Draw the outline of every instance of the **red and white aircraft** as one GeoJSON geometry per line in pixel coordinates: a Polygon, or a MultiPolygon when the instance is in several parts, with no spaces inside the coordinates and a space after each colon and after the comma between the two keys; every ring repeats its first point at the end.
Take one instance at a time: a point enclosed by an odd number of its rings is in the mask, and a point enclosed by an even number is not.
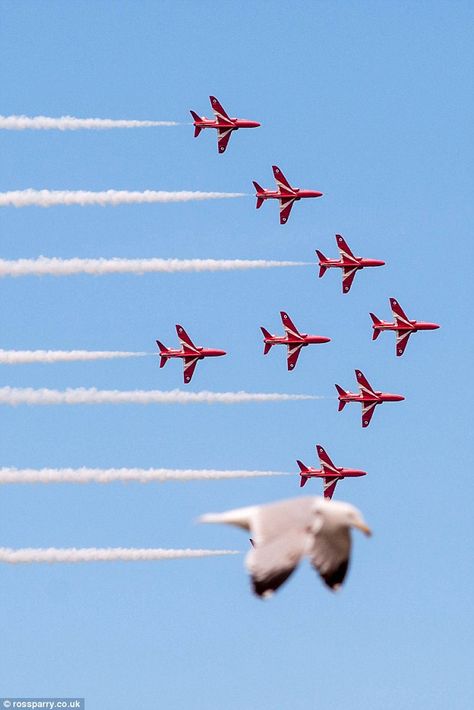
{"type": "Polygon", "coordinates": [[[285,224],[289,217],[292,208],[295,201],[305,198],[315,198],[320,197],[324,194],[318,191],[300,189],[291,187],[287,180],[280,169],[276,165],[272,166],[277,188],[275,191],[263,189],[257,182],[253,181],[256,192],[256,207],[258,210],[266,199],[278,199],[280,203],[280,224],[285,224]]]}
{"type": "Polygon", "coordinates": [[[302,347],[305,347],[310,344],[317,344],[330,342],[330,338],[322,336],[304,334],[299,332],[286,312],[281,311],[280,315],[285,332],[285,336],[279,336],[273,335],[263,327],[260,327],[264,337],[264,355],[268,353],[273,345],[280,344],[287,345],[288,349],[287,360],[287,366],[289,371],[293,370],[296,365],[302,347]]]}
{"type": "Polygon", "coordinates": [[[341,235],[336,234],[336,241],[341,257],[340,259],[328,259],[323,253],[318,250],[315,251],[319,259],[319,277],[322,277],[327,269],[332,268],[343,268],[343,274],[342,289],[343,293],[348,293],[358,270],[368,267],[385,266],[385,261],[368,258],[364,258],[355,256],[341,235]]]}
{"type": "Polygon", "coordinates": [[[182,358],[184,361],[184,383],[188,384],[191,380],[198,361],[208,357],[213,357],[227,355],[223,350],[204,348],[200,346],[195,346],[182,326],[177,323],[176,328],[177,334],[182,346],[182,349],[171,349],[164,346],[160,341],[156,341],[158,347],[160,351],[160,368],[164,367],[168,359],[175,358],[182,358]]]}
{"type": "Polygon", "coordinates": [[[376,406],[384,402],[390,402],[403,401],[405,398],[401,395],[374,391],[363,374],[360,370],[355,370],[356,377],[359,384],[360,392],[359,394],[348,392],[338,385],[335,385],[338,393],[339,404],[338,411],[342,411],[348,402],[360,402],[362,405],[362,427],[364,428],[368,426],[375,410],[376,406]]]}
{"type": "Polygon", "coordinates": [[[221,153],[225,152],[232,133],[240,128],[252,128],[259,127],[261,124],[255,121],[229,117],[218,100],[213,96],[209,96],[212,110],[215,116],[215,120],[204,117],[200,117],[195,111],[190,112],[194,120],[193,124],[195,128],[194,137],[197,137],[202,130],[208,128],[218,129],[218,152],[221,153]]]}
{"type": "Polygon", "coordinates": [[[326,452],[321,445],[317,445],[316,447],[322,469],[317,469],[305,466],[300,460],[296,460],[300,470],[300,487],[304,486],[310,477],[324,478],[323,489],[323,494],[325,498],[331,499],[335,491],[338,481],[348,477],[360,477],[366,475],[366,472],[362,470],[339,467],[335,466],[326,452]]]}
{"type": "Polygon", "coordinates": [[[399,304],[393,297],[389,299],[394,320],[394,323],[379,320],[375,314],[370,313],[373,323],[373,340],[376,340],[379,334],[384,330],[392,330],[396,332],[396,355],[401,356],[404,352],[409,339],[410,335],[418,331],[439,329],[440,325],[434,323],[418,321],[409,319],[399,304]]]}

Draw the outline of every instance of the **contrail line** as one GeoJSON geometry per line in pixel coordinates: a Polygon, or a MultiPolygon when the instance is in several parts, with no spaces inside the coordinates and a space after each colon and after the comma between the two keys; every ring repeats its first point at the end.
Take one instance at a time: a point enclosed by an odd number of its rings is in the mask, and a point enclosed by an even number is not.
{"type": "Polygon", "coordinates": [[[147,273],[211,272],[256,269],[278,268],[309,265],[305,262],[264,260],[226,259],[189,259],[155,258],[141,259],[113,258],[76,258],[66,259],[40,256],[34,259],[0,260],[0,277],[17,277],[31,275],[38,275],[67,276],[75,274],[85,274],[98,275],[122,273],[131,273],[141,275],[147,273]]]}
{"type": "Polygon", "coordinates": [[[74,483],[78,484],[95,483],[105,484],[117,482],[137,482],[141,483],[174,481],[183,482],[203,480],[224,480],[267,477],[290,476],[294,474],[281,472],[241,470],[185,469],[147,468],[115,468],[103,469],[82,467],[78,468],[56,468],[30,469],[6,468],[0,468],[0,484],[37,484],[74,483]]]}
{"type": "Polygon", "coordinates": [[[214,392],[204,391],[196,392],[177,390],[166,391],[154,390],[133,390],[129,391],[111,390],[99,390],[95,388],[69,388],[63,391],[43,388],[39,389],[27,388],[13,388],[8,386],[0,388],[0,404],[14,406],[22,404],[35,405],[52,405],[65,404],[69,405],[92,404],[193,404],[197,403],[216,404],[237,404],[253,402],[260,403],[267,402],[313,400],[326,398],[320,396],[300,394],[234,392],[214,392]]]}
{"type": "Polygon", "coordinates": [[[50,363],[80,361],[88,361],[131,358],[146,357],[149,353],[143,352],[111,351],[98,351],[76,350],[65,351],[59,350],[6,350],[0,349],[0,364],[14,365],[19,364],[42,363],[50,363]]]}
{"type": "Polygon", "coordinates": [[[192,558],[200,558],[240,554],[239,551],[231,550],[185,549],[141,548],[28,548],[15,549],[0,547],[0,563],[18,564],[23,563],[70,563],[108,561],[147,561],[192,558]]]}
{"type": "Polygon", "coordinates": [[[132,128],[161,127],[188,125],[172,121],[131,120],[121,119],[80,118],[69,116],[56,117],[36,116],[30,117],[23,115],[14,115],[6,116],[0,115],[0,130],[59,130],[63,131],[76,130],[102,130],[132,128]]]}
{"type": "Polygon", "coordinates": [[[59,205],[98,205],[102,206],[111,205],[150,203],[165,203],[210,200],[234,198],[247,196],[243,193],[210,192],[196,191],[157,191],[153,190],[137,191],[116,190],[112,189],[105,191],[93,191],[47,190],[26,189],[0,193],[0,207],[12,206],[17,208],[30,206],[49,207],[59,205]]]}

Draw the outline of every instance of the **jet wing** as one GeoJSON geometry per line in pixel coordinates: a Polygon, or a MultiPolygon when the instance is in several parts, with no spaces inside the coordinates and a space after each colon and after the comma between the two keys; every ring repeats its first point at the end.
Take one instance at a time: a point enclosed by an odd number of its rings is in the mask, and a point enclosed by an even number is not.
{"type": "Polygon", "coordinates": [[[184,357],[184,370],[183,374],[184,378],[184,384],[189,383],[191,380],[199,358],[195,357],[184,357]]]}
{"type": "Polygon", "coordinates": [[[401,330],[403,331],[397,331],[396,346],[396,355],[399,356],[403,355],[404,352],[411,334],[411,331],[401,330]]]}
{"type": "Polygon", "coordinates": [[[272,166],[274,177],[277,187],[278,191],[283,195],[296,195],[296,190],[292,187],[290,185],[280,169],[276,166],[272,166]]]}
{"type": "Polygon", "coordinates": [[[293,345],[288,345],[287,364],[288,370],[290,371],[294,369],[296,365],[302,346],[302,344],[296,344],[298,345],[291,344],[293,345]]]}
{"type": "Polygon", "coordinates": [[[355,263],[359,263],[357,259],[354,255],[344,239],[341,235],[336,235],[336,240],[338,249],[340,253],[341,258],[345,261],[350,261],[355,263]]]}
{"type": "Polygon", "coordinates": [[[219,123],[225,123],[233,126],[233,122],[215,96],[209,96],[212,110],[216,118],[219,123]]]}
{"type": "Polygon", "coordinates": [[[407,326],[411,326],[412,324],[399,304],[394,298],[390,298],[390,303],[392,312],[396,325],[407,326]]]}
{"type": "Polygon", "coordinates": [[[360,370],[355,370],[356,377],[358,382],[361,394],[367,396],[377,398],[377,396],[373,389],[364,375],[360,370]]]}
{"type": "Polygon", "coordinates": [[[301,336],[298,330],[287,313],[281,311],[280,314],[283,326],[286,333],[290,338],[294,338],[301,339],[301,336]]]}
{"type": "Polygon", "coordinates": [[[180,324],[176,324],[176,331],[179,339],[183,348],[183,350],[188,352],[191,354],[198,353],[198,348],[194,344],[185,330],[180,324]]]}
{"type": "Polygon", "coordinates": [[[293,204],[295,200],[295,197],[284,197],[279,199],[280,203],[280,224],[285,224],[289,217],[293,204]]]}
{"type": "Polygon", "coordinates": [[[351,287],[357,271],[358,270],[357,265],[353,267],[343,267],[343,274],[342,287],[343,293],[348,293],[351,287]]]}
{"type": "Polygon", "coordinates": [[[338,475],[339,471],[338,470],[322,446],[317,445],[317,451],[321,466],[323,472],[332,475],[338,475]]]}
{"type": "Polygon", "coordinates": [[[338,482],[338,478],[330,477],[324,477],[324,485],[323,492],[324,498],[328,498],[331,499],[335,491],[338,482]]]}
{"type": "Polygon", "coordinates": [[[221,153],[225,152],[227,146],[231,136],[233,130],[230,126],[230,128],[218,128],[218,152],[221,153]]]}
{"type": "Polygon", "coordinates": [[[362,427],[365,428],[369,426],[371,420],[378,402],[362,402],[362,427]]]}

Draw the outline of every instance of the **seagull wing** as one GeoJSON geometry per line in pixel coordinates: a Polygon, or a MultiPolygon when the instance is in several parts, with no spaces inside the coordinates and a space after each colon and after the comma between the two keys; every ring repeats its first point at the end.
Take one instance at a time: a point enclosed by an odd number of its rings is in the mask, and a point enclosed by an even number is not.
{"type": "Polygon", "coordinates": [[[261,597],[271,596],[288,578],[298,565],[306,550],[304,537],[297,533],[293,535],[287,533],[261,546],[256,543],[247,555],[246,565],[251,577],[254,592],[261,597]]]}
{"type": "Polygon", "coordinates": [[[314,568],[319,574],[327,586],[333,590],[337,590],[343,582],[347,572],[349,564],[351,545],[351,538],[348,526],[338,526],[336,529],[332,524],[329,530],[324,523],[314,536],[313,545],[310,554],[311,563],[314,568]]]}
{"type": "Polygon", "coordinates": [[[293,572],[303,556],[307,553],[312,540],[311,529],[309,524],[311,513],[311,498],[298,499],[262,506],[257,509],[252,521],[252,537],[254,541],[254,546],[249,552],[246,559],[246,565],[251,577],[254,592],[259,596],[269,596],[283,584],[293,572]]]}

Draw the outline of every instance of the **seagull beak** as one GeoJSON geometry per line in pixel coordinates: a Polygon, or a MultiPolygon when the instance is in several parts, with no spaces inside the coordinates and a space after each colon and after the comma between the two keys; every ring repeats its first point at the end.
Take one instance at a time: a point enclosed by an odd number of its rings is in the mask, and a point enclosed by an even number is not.
{"type": "Polygon", "coordinates": [[[371,536],[372,534],[372,532],[370,528],[364,523],[359,523],[355,526],[360,530],[367,536],[371,536]]]}

